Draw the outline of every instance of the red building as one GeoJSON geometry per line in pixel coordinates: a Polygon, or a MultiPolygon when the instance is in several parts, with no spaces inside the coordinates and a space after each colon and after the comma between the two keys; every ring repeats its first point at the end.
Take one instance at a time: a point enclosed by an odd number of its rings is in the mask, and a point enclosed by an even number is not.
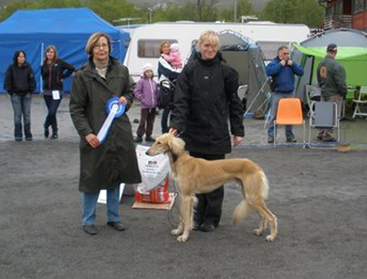
{"type": "Polygon", "coordinates": [[[367,31],[367,0],[319,0],[319,2],[326,6],[326,10],[324,22],[324,30],[335,28],[351,28],[363,31],[367,31]]]}

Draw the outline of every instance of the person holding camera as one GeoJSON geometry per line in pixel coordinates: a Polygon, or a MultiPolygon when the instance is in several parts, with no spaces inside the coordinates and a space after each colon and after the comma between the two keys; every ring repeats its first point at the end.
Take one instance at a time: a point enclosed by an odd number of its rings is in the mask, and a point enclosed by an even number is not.
{"type": "MultiPolygon", "coordinates": [[[[266,70],[267,75],[272,78],[271,89],[272,93],[271,100],[271,113],[269,121],[268,132],[268,143],[274,143],[274,121],[276,117],[278,104],[280,99],[285,98],[295,98],[294,91],[295,75],[302,76],[304,72],[300,65],[296,63],[289,59],[290,52],[288,47],[284,46],[280,46],[277,52],[278,56],[275,58],[267,65],[266,70]]],[[[295,136],[292,131],[292,126],[288,124],[285,128],[286,138],[286,143],[291,143],[296,142],[295,136]]]]}

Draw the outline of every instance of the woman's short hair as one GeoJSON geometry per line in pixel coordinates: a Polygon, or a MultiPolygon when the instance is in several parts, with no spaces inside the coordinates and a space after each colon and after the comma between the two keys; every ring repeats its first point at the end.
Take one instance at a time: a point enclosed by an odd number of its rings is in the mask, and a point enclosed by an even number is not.
{"type": "Polygon", "coordinates": [[[166,43],[169,47],[170,45],[169,41],[162,41],[160,45],[160,52],[162,55],[163,52],[163,48],[165,44],[166,46],[166,43]]]}
{"type": "Polygon", "coordinates": [[[24,50],[18,50],[16,51],[15,52],[13,58],[13,63],[16,64],[18,63],[18,59],[17,61],[19,55],[20,55],[22,52],[26,60],[26,54],[24,50]]]}
{"type": "Polygon", "coordinates": [[[45,49],[44,54],[44,64],[47,60],[47,51],[48,53],[51,49],[53,50],[55,54],[52,62],[55,62],[58,58],[58,53],[56,47],[54,45],[50,45],[45,49]]]}
{"type": "Polygon", "coordinates": [[[209,30],[205,31],[200,35],[198,42],[198,46],[200,47],[200,46],[205,40],[209,40],[212,46],[216,48],[216,50],[219,50],[220,46],[220,42],[218,34],[215,31],[209,30]]]}
{"type": "Polygon", "coordinates": [[[109,35],[102,33],[98,33],[100,32],[92,34],[88,40],[85,50],[86,53],[90,55],[94,54],[93,53],[93,50],[98,41],[101,37],[105,37],[106,38],[108,43],[109,53],[113,52],[112,51],[112,48],[111,39],[109,35]]]}

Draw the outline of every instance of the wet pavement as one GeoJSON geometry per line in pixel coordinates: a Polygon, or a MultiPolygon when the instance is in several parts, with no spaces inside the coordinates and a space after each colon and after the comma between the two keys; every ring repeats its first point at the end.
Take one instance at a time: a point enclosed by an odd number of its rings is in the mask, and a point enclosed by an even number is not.
{"type": "MultiPolygon", "coordinates": [[[[304,149],[298,145],[274,147],[268,144],[263,120],[245,119],[246,139],[228,157],[252,159],[263,168],[269,180],[270,190],[267,206],[278,216],[279,234],[275,242],[267,243],[264,236],[258,237],[251,233],[258,226],[259,218],[256,214],[250,216],[243,222],[235,226],[231,224],[232,213],[235,207],[242,199],[240,190],[235,183],[226,183],[222,218],[219,226],[213,233],[192,232],[188,243],[179,243],[170,233],[179,220],[178,201],[171,211],[132,209],[134,197],[124,195],[120,208],[121,220],[127,227],[126,232],[117,232],[106,225],[106,207],[98,204],[96,224],[99,232],[96,236],[85,235],[81,227],[81,195],[78,191],[79,167],[79,140],[70,118],[68,107],[69,98],[64,98],[58,113],[59,140],[44,139],[42,125],[47,111],[41,97],[34,97],[32,107],[32,128],[34,142],[15,142],[13,138],[13,125],[12,110],[8,95],[0,95],[0,278],[28,279],[39,278],[108,278],[148,279],[197,278],[260,278],[305,279],[312,278],[335,279],[363,279],[367,273],[365,258],[367,251],[366,239],[367,223],[367,189],[366,156],[367,122],[364,118],[356,121],[342,121],[341,139],[354,142],[350,153],[338,153],[333,146],[327,149],[304,149]]],[[[139,108],[136,103],[129,112],[130,120],[139,119],[139,108]]],[[[153,137],[160,134],[159,115],[153,137]]],[[[301,128],[295,128],[297,139],[303,138],[301,128]]],[[[282,128],[278,140],[284,143],[284,134],[282,128]]],[[[176,191],[175,185],[171,181],[171,191],[176,191]]],[[[138,124],[133,122],[134,134],[138,124]]]]}

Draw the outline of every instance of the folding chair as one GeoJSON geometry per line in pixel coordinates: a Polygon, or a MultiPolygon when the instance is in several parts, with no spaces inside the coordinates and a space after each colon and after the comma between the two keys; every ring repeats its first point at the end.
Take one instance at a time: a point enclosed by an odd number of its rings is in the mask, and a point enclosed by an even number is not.
{"type": "Polygon", "coordinates": [[[367,98],[367,86],[361,86],[361,87],[358,93],[358,99],[353,101],[355,104],[355,109],[353,114],[353,118],[355,118],[355,116],[367,116],[367,110],[366,112],[362,112],[361,107],[362,106],[367,104],[367,99],[363,99],[363,95],[365,95],[367,98]]]}
{"type": "MultiPolygon", "coordinates": [[[[302,105],[300,99],[296,98],[285,98],[279,100],[277,111],[276,119],[274,122],[274,147],[276,146],[277,130],[277,125],[282,125],[303,126],[303,143],[305,143],[305,122],[303,118],[302,105]]],[[[303,146],[305,149],[305,144],[303,146]]]]}
{"type": "MultiPolygon", "coordinates": [[[[311,103],[313,101],[320,101],[321,99],[321,90],[319,86],[314,84],[312,85],[306,85],[306,97],[307,101],[308,109],[310,109],[311,103]]],[[[309,118],[310,114],[310,111],[308,111],[307,115],[309,118]]]]}
{"type": "Polygon", "coordinates": [[[338,116],[337,109],[337,104],[334,102],[322,102],[312,101],[310,108],[309,131],[309,147],[311,147],[311,128],[317,128],[315,129],[324,128],[337,128],[337,142],[341,141],[340,140],[340,120],[338,116]]]}

